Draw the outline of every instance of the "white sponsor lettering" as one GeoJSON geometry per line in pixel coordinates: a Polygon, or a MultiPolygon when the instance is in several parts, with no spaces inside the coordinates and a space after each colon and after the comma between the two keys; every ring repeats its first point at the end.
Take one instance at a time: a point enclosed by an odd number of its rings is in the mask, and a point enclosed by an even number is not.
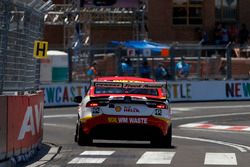
{"type": "Polygon", "coordinates": [[[147,118],[129,118],[129,123],[133,123],[142,124],[147,124],[148,122],[147,123],[147,118]]]}
{"type": "Polygon", "coordinates": [[[35,105],[34,107],[35,117],[34,117],[33,113],[33,109],[32,106],[28,106],[26,110],[26,112],[23,121],[22,126],[19,133],[18,140],[23,140],[27,132],[31,132],[32,135],[36,135],[34,134],[39,133],[39,130],[41,126],[42,122],[41,120],[43,112],[43,103],[40,103],[40,110],[38,110],[38,105],[35,105]],[[36,124],[36,130],[35,127],[34,118],[35,118],[36,124]]]}
{"type": "Polygon", "coordinates": [[[118,122],[121,123],[128,123],[128,118],[125,118],[121,117],[123,118],[118,118],[118,122]]]}

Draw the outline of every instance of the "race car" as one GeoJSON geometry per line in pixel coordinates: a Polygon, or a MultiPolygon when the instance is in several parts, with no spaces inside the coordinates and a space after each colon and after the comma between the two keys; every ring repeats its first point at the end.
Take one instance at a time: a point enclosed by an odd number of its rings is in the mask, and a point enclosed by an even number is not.
{"type": "Polygon", "coordinates": [[[171,147],[172,135],[171,112],[170,105],[166,97],[166,82],[157,82],[153,79],[149,79],[136,77],[114,76],[115,77],[100,77],[92,80],[89,90],[84,97],[78,96],[73,100],[79,104],[78,115],[76,126],[75,141],[80,145],[91,145],[94,139],[130,140],[143,140],[151,141],[152,146],[163,147],[171,147]]]}

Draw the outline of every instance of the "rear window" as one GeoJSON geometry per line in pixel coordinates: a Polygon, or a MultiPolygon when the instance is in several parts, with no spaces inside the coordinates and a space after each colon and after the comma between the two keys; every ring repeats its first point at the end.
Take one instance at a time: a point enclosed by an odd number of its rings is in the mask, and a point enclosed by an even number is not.
{"type": "Polygon", "coordinates": [[[98,87],[97,89],[96,87],[94,93],[97,94],[140,94],[147,95],[158,96],[158,92],[157,89],[133,89],[127,88],[129,89],[121,88],[104,88],[98,87]]]}

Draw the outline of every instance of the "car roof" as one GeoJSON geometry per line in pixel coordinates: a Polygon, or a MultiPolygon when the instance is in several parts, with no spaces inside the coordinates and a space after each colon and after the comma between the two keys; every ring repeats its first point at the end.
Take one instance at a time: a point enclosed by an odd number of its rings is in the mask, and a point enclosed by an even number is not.
{"type": "Polygon", "coordinates": [[[126,76],[109,76],[107,77],[99,77],[94,79],[94,81],[114,81],[112,80],[121,81],[125,81],[123,80],[127,81],[131,81],[146,82],[157,82],[153,79],[145,78],[138,77],[126,76]]]}

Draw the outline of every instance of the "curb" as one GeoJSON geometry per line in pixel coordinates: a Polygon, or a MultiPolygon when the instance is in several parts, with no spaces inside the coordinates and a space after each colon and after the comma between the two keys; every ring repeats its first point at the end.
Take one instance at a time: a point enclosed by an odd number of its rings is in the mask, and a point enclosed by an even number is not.
{"type": "MultiPolygon", "coordinates": [[[[8,158],[7,160],[0,162],[0,167],[15,167],[19,166],[32,167],[36,167],[45,165],[46,163],[50,161],[54,158],[55,158],[58,153],[60,152],[61,148],[61,146],[56,146],[55,144],[49,143],[43,143],[50,146],[50,148],[47,154],[37,161],[34,162],[29,164],[29,161],[27,161],[31,158],[36,158],[34,157],[38,156],[36,152],[36,154],[32,154],[35,156],[30,156],[30,158],[26,158],[25,156],[27,155],[23,154],[25,155],[21,155],[14,157],[8,158]]],[[[31,153],[31,151],[28,153],[27,154],[31,153]]]]}
{"type": "Polygon", "coordinates": [[[55,144],[47,143],[45,144],[47,144],[51,146],[51,147],[48,153],[40,159],[40,160],[33,163],[29,165],[26,166],[28,167],[37,167],[45,165],[47,163],[55,158],[60,151],[61,150],[61,146],[56,146],[55,144]]]}

